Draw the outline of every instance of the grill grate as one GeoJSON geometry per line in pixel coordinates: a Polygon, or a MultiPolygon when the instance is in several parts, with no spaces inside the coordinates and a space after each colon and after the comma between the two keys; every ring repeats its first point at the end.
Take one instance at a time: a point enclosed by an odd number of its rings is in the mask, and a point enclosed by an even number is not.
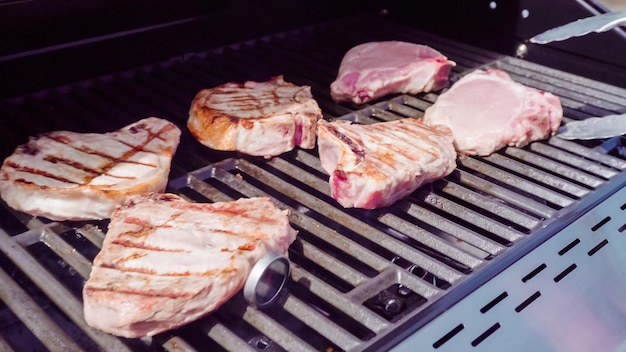
{"type": "MultiPolygon", "coordinates": [[[[134,340],[120,339],[88,328],[83,320],[80,291],[106,231],[107,221],[80,223],[59,223],[33,218],[0,206],[0,300],[0,317],[0,344],[25,351],[22,340],[35,340],[41,350],[204,350],[271,351],[294,350],[358,350],[379,347],[409,325],[420,326],[481,283],[508,258],[520,257],[528,240],[545,238],[563,226],[559,219],[584,211],[585,201],[623,186],[626,164],[622,137],[605,142],[574,143],[554,137],[522,148],[506,148],[486,158],[459,157],[457,170],[444,179],[425,186],[391,207],[368,211],[341,208],[329,195],[329,185],[315,150],[296,150],[269,160],[207,150],[185,131],[172,167],[169,189],[192,200],[206,202],[269,195],[280,207],[291,210],[290,221],[301,233],[288,252],[295,269],[277,305],[263,312],[247,306],[239,294],[217,312],[193,324],[148,339],[134,340]]],[[[51,130],[109,131],[149,115],[164,117],[184,127],[189,104],[198,90],[228,81],[261,80],[282,73],[288,81],[309,85],[327,118],[341,118],[366,123],[420,116],[436,100],[437,94],[401,95],[363,107],[334,104],[327,88],[335,76],[339,61],[348,48],[365,41],[395,39],[429,44],[457,62],[454,78],[476,67],[496,67],[506,70],[518,82],[556,93],[562,100],[567,120],[617,112],[626,102],[626,92],[621,89],[437,37],[393,23],[383,17],[357,16],[190,55],[159,64],[0,102],[3,158],[30,135],[51,130]]]]}

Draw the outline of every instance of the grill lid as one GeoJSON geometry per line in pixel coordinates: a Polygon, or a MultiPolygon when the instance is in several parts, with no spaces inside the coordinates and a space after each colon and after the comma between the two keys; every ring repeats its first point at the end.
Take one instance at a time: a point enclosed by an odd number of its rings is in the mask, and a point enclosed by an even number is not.
{"type": "MultiPolygon", "coordinates": [[[[215,313],[189,325],[151,338],[135,340],[120,339],[87,327],[82,317],[81,290],[90,270],[90,263],[101,246],[108,222],[50,222],[20,214],[4,206],[0,208],[0,291],[3,338],[0,343],[25,350],[24,340],[37,341],[35,348],[103,350],[267,350],[361,350],[383,346],[402,330],[419,328],[605,197],[625,184],[626,162],[623,138],[577,143],[555,137],[520,148],[508,147],[487,157],[459,157],[457,169],[448,177],[423,187],[391,207],[371,211],[341,208],[329,195],[328,177],[323,170],[315,150],[295,150],[270,160],[212,151],[200,145],[186,132],[174,160],[168,190],[200,202],[232,200],[241,197],[268,196],[282,208],[291,210],[290,221],[300,234],[288,252],[292,267],[289,281],[271,309],[261,310],[248,306],[240,292],[215,313]]],[[[398,96],[363,107],[333,104],[327,88],[346,49],[362,41],[390,39],[411,40],[431,45],[457,63],[453,78],[476,67],[496,67],[509,72],[516,81],[560,96],[567,120],[615,112],[626,104],[624,90],[519,60],[438,38],[378,17],[367,17],[369,25],[365,29],[359,16],[195,54],[151,66],[2,102],[0,112],[12,120],[2,119],[3,155],[7,155],[30,134],[59,129],[103,131],[147,115],[163,116],[184,127],[191,98],[200,89],[228,81],[261,80],[278,73],[300,85],[310,85],[327,118],[342,118],[364,123],[419,116],[437,99],[437,93],[398,96]]]]}

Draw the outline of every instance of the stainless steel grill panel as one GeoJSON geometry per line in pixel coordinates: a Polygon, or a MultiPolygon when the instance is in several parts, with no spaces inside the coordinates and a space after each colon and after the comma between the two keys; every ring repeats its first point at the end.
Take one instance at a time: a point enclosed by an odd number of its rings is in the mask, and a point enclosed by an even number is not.
{"type": "MultiPolygon", "coordinates": [[[[613,191],[623,187],[626,164],[622,137],[600,142],[577,143],[553,137],[521,149],[508,147],[486,158],[459,156],[457,169],[445,179],[424,186],[409,197],[388,208],[369,211],[341,208],[329,195],[329,185],[315,150],[295,150],[270,160],[208,150],[185,132],[173,164],[168,190],[194,201],[223,201],[241,197],[270,196],[280,207],[291,210],[290,221],[301,233],[288,254],[294,266],[291,279],[276,305],[263,312],[248,306],[239,294],[214,314],[182,328],[149,339],[133,340],[120,339],[88,328],[83,320],[80,290],[89,273],[91,261],[101,246],[108,222],[68,223],[46,222],[0,206],[0,314],[11,316],[10,323],[31,331],[35,325],[48,327],[47,332],[34,336],[47,349],[159,350],[180,351],[207,350],[265,351],[334,349],[351,351],[383,347],[400,332],[417,329],[554,233],[613,191]],[[393,315],[401,300],[407,308],[393,315]]],[[[516,81],[560,95],[567,120],[617,112],[626,104],[625,90],[423,33],[377,17],[356,16],[178,58],[163,63],[0,102],[2,155],[7,155],[29,135],[52,130],[109,131],[149,115],[164,116],[184,128],[190,102],[198,90],[228,81],[265,80],[271,75],[284,74],[287,80],[310,85],[327,118],[343,118],[364,124],[420,116],[436,99],[438,94],[402,95],[361,107],[331,102],[328,87],[346,50],[363,41],[393,39],[420,42],[431,45],[457,62],[453,79],[477,67],[497,67],[508,71],[516,81]]],[[[14,337],[6,335],[0,344],[18,346],[14,337]]],[[[5,333],[0,322],[0,338],[5,333]]]]}
{"type": "Polygon", "coordinates": [[[396,348],[395,351],[457,351],[470,349],[480,351],[506,350],[511,351],[527,351],[531,350],[586,351],[593,349],[608,351],[622,351],[625,345],[623,332],[626,316],[623,308],[624,268],[626,263],[624,233],[626,226],[625,210],[626,189],[622,189],[578,219],[484,285],[396,348]]]}

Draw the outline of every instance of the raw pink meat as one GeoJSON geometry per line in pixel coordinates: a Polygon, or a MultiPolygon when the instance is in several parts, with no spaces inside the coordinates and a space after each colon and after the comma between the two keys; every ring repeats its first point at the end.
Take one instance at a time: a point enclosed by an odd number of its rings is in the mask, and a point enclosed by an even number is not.
{"type": "Polygon", "coordinates": [[[340,65],[337,79],[331,85],[331,96],[336,102],[349,101],[359,104],[393,93],[408,93],[415,94],[439,89],[446,86],[451,69],[455,64],[439,52],[425,45],[396,41],[382,41],[365,43],[354,47],[346,53],[340,65]]]}
{"type": "Polygon", "coordinates": [[[364,125],[354,124],[348,121],[338,120],[331,122],[320,120],[318,124],[318,141],[319,155],[322,166],[330,175],[331,196],[343,206],[370,209],[387,206],[408,195],[423,184],[444,177],[455,169],[456,153],[454,149],[450,130],[444,126],[429,126],[414,118],[406,118],[401,120],[364,125]]]}
{"type": "Polygon", "coordinates": [[[447,91],[440,95],[435,103],[425,111],[424,122],[431,125],[445,125],[453,131],[456,151],[463,154],[486,156],[507,145],[511,146],[522,147],[533,141],[543,139],[556,132],[562,120],[563,112],[559,98],[552,94],[529,87],[513,81],[506,72],[496,69],[485,71],[477,70],[465,76],[457,82],[447,91]]]}

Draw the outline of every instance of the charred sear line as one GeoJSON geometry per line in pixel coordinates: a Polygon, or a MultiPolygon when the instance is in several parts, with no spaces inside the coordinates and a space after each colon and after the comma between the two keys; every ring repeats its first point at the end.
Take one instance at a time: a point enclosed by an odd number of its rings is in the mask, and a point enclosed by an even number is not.
{"type": "Polygon", "coordinates": [[[29,143],[19,146],[16,151],[18,153],[34,156],[41,152],[41,151],[34,142],[36,140],[40,138],[33,138],[29,143]]]}
{"type": "MultiPolygon", "coordinates": [[[[6,165],[18,171],[46,177],[52,179],[62,182],[72,184],[78,184],[76,182],[60,176],[52,174],[43,170],[33,168],[24,166],[13,162],[7,162],[6,165]]],[[[32,184],[34,182],[27,181],[23,179],[16,179],[15,182],[18,183],[28,184],[32,184]]]]}
{"type": "Polygon", "coordinates": [[[51,163],[68,165],[92,175],[94,178],[102,174],[101,170],[97,170],[90,168],[83,164],[75,160],[67,159],[54,156],[50,155],[45,155],[44,160],[51,163]]]}
{"type": "MultiPolygon", "coordinates": [[[[91,176],[84,180],[83,184],[89,184],[92,180],[101,175],[109,176],[114,178],[127,179],[133,179],[136,177],[113,175],[108,173],[112,168],[121,163],[127,163],[155,168],[158,166],[156,165],[129,160],[132,156],[141,151],[152,153],[155,152],[144,149],[146,145],[156,138],[163,140],[161,135],[172,128],[172,126],[166,126],[159,131],[155,133],[146,128],[145,124],[130,127],[129,132],[135,134],[142,130],[148,132],[148,137],[139,145],[131,145],[117,138],[116,141],[131,148],[128,152],[124,153],[121,157],[117,158],[86,146],[79,146],[71,144],[69,139],[65,137],[52,134],[44,134],[42,136],[63,144],[80,152],[101,157],[110,160],[103,167],[97,170],[88,167],[78,161],[47,155],[44,160],[55,163],[62,163],[84,171],[91,176]]],[[[47,177],[67,182],[76,183],[71,181],[63,179],[55,175],[38,173],[47,177]]],[[[31,147],[27,151],[35,150],[31,147]]]]}
{"type": "Polygon", "coordinates": [[[136,242],[128,240],[120,239],[116,239],[111,243],[129,248],[142,249],[148,251],[161,252],[182,253],[186,253],[190,251],[182,249],[169,249],[155,246],[151,246],[146,244],[142,242],[136,242]]]}
{"type": "Polygon", "coordinates": [[[213,269],[205,271],[199,272],[182,271],[178,272],[166,272],[158,273],[154,270],[148,268],[142,267],[126,267],[118,265],[119,261],[114,263],[102,263],[98,266],[102,268],[111,269],[116,270],[122,272],[142,274],[146,275],[164,277],[189,277],[193,276],[200,277],[215,276],[223,274],[227,275],[235,272],[236,270],[231,266],[220,269],[213,269]]]}
{"type": "Polygon", "coordinates": [[[327,126],[328,130],[336,136],[339,140],[348,145],[351,150],[357,157],[356,163],[360,163],[365,156],[365,151],[353,140],[351,138],[340,132],[332,126],[327,126]]]}
{"type": "MultiPolygon", "coordinates": [[[[201,203],[191,203],[187,204],[181,203],[172,203],[170,207],[186,211],[197,211],[203,213],[209,211],[216,214],[224,214],[228,217],[237,217],[240,221],[246,218],[258,223],[269,224],[277,224],[281,220],[262,214],[259,216],[252,216],[255,215],[247,211],[249,210],[235,207],[216,207],[211,204],[201,203]]],[[[173,216],[170,220],[175,220],[173,216]]]]}
{"type": "Polygon", "coordinates": [[[87,290],[89,292],[112,292],[122,294],[135,295],[139,295],[149,297],[158,297],[174,299],[179,298],[191,298],[196,294],[193,292],[182,292],[178,293],[174,292],[170,292],[163,290],[150,290],[146,291],[130,290],[122,290],[115,288],[100,288],[88,287],[87,290]]]}

